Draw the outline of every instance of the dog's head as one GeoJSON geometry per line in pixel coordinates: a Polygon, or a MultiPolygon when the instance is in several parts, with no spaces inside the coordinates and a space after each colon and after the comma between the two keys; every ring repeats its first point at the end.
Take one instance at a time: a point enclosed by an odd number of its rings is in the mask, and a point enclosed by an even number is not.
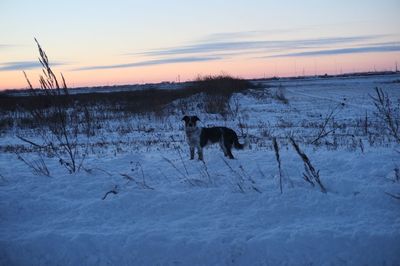
{"type": "Polygon", "coordinates": [[[197,126],[197,121],[201,121],[200,120],[197,116],[184,116],[182,119],[182,121],[185,121],[185,125],[186,129],[190,130],[191,129],[195,129],[197,126]]]}

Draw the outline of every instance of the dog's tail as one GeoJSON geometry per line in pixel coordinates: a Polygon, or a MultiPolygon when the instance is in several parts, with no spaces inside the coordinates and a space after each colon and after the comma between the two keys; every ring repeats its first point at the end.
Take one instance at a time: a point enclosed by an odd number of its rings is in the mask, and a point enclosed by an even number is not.
{"type": "Polygon", "coordinates": [[[238,137],[235,133],[234,144],[235,149],[237,149],[241,150],[249,147],[249,142],[250,144],[248,136],[245,136],[245,139],[243,144],[240,143],[238,139],[238,137]]]}

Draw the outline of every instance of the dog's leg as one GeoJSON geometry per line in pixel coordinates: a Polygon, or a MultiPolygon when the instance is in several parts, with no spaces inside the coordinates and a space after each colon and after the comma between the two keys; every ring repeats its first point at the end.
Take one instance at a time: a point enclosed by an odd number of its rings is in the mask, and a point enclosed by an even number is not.
{"type": "Polygon", "coordinates": [[[227,151],[229,159],[234,159],[234,157],[231,151],[231,149],[228,149],[228,153],[227,151]]]}
{"type": "Polygon", "coordinates": [[[190,146],[190,160],[193,160],[194,158],[195,149],[194,146],[190,146]]]}
{"type": "Polygon", "coordinates": [[[203,151],[201,146],[199,146],[197,147],[198,153],[198,159],[202,161],[203,161],[203,151]]]}
{"type": "Polygon", "coordinates": [[[228,158],[230,159],[234,159],[234,157],[231,151],[232,147],[232,143],[231,143],[227,140],[225,139],[224,143],[224,147],[227,153],[228,158]]]}
{"type": "Polygon", "coordinates": [[[224,156],[227,157],[228,157],[228,154],[224,144],[223,141],[220,141],[219,144],[221,148],[224,153],[224,156]]]}

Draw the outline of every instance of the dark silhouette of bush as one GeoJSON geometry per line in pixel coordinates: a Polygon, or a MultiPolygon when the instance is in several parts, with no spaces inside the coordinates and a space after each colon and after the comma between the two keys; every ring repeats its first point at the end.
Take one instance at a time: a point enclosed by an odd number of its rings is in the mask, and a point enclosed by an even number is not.
{"type": "Polygon", "coordinates": [[[148,89],[138,89],[121,91],[99,92],[91,92],[87,89],[88,92],[78,93],[66,93],[62,92],[54,95],[47,95],[45,91],[33,89],[27,92],[34,90],[36,94],[28,93],[23,96],[11,96],[5,93],[0,94],[0,111],[7,111],[12,112],[23,109],[27,111],[48,109],[52,104],[57,105],[69,103],[78,104],[87,108],[100,106],[114,112],[125,112],[128,114],[141,114],[152,113],[162,114],[165,107],[169,104],[176,100],[190,97],[197,94],[203,93],[204,111],[210,113],[218,113],[223,115],[227,113],[229,109],[229,100],[233,93],[243,92],[250,88],[254,88],[254,85],[249,81],[224,75],[225,76],[208,76],[199,78],[192,82],[188,82],[177,88],[171,89],[159,89],[155,87],[148,89]]]}
{"type": "Polygon", "coordinates": [[[208,113],[217,114],[224,116],[228,115],[230,111],[229,105],[231,96],[235,93],[239,93],[255,87],[252,83],[247,80],[232,77],[228,75],[217,75],[215,76],[210,75],[202,77],[200,75],[191,85],[190,83],[189,89],[199,92],[204,93],[204,111],[208,113]]]}

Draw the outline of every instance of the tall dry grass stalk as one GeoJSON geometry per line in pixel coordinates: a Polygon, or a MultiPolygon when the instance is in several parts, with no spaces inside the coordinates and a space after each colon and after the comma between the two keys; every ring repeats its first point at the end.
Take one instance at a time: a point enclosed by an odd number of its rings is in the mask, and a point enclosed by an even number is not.
{"type": "Polygon", "coordinates": [[[89,138],[91,134],[91,113],[85,106],[78,103],[71,98],[63,75],[61,73],[61,81],[60,83],[51,68],[48,57],[37,40],[35,39],[40,55],[39,60],[42,66],[43,75],[39,76],[40,88],[35,89],[24,71],[24,74],[28,84],[30,96],[41,104],[24,106],[31,116],[39,131],[37,131],[41,144],[36,143],[30,140],[25,142],[34,146],[39,146],[58,159],[60,163],[71,173],[79,171],[87,154],[88,150],[89,138]],[[79,138],[80,134],[86,136],[86,143],[79,143],[79,138]]]}
{"type": "Polygon", "coordinates": [[[336,115],[343,109],[344,103],[340,103],[335,106],[335,107],[331,109],[324,119],[324,120],[321,125],[316,137],[310,142],[312,144],[316,144],[322,139],[330,134],[330,133],[335,132],[336,129],[334,121],[336,115]],[[328,131],[328,126],[331,122],[332,124],[332,128],[328,131]]]}
{"type": "Polygon", "coordinates": [[[375,90],[376,95],[374,96],[370,95],[377,110],[376,115],[383,121],[386,128],[391,136],[393,136],[396,141],[400,144],[400,100],[397,106],[394,105],[388,94],[381,89],[376,87],[375,90]]]}
{"type": "Polygon", "coordinates": [[[303,178],[314,187],[316,182],[319,185],[321,192],[326,193],[327,191],[321,181],[319,175],[319,169],[318,171],[314,168],[306,154],[301,150],[299,146],[294,140],[291,136],[289,139],[292,145],[304,163],[305,173],[303,173],[303,178]]]}
{"type": "Polygon", "coordinates": [[[272,140],[273,144],[273,147],[275,152],[275,156],[278,164],[279,176],[279,185],[281,194],[283,193],[282,182],[282,176],[283,178],[281,167],[281,163],[279,151],[279,147],[275,136],[272,140]]]}

